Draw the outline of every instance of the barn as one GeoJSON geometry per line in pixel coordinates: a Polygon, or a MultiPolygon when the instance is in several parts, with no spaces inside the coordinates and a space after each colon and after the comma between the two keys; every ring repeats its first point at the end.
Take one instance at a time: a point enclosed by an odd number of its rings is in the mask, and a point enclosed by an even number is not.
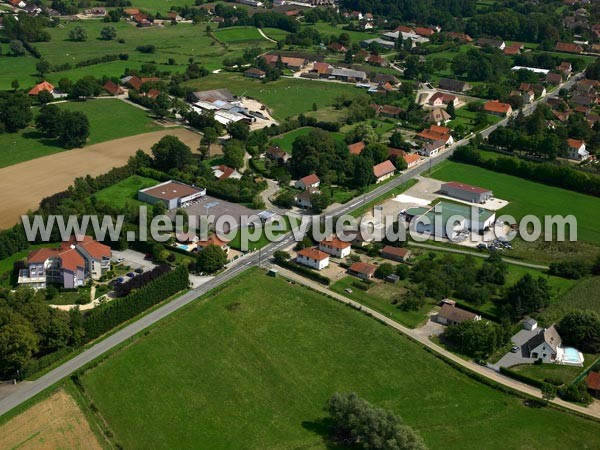
{"type": "Polygon", "coordinates": [[[143,189],[138,191],[138,200],[148,203],[153,205],[157,203],[162,202],[168,210],[186,206],[192,202],[206,195],[206,189],[188,185],[177,181],[170,180],[151,187],[143,189]]]}

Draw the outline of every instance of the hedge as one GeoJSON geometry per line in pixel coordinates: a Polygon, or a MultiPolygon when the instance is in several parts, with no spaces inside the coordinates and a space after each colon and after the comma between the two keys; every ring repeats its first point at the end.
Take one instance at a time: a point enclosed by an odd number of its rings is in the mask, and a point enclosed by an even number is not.
{"type": "Polygon", "coordinates": [[[500,367],[500,373],[508,377],[524,383],[537,388],[541,388],[545,383],[541,381],[520,373],[504,367],[500,367]]]}
{"type": "Polygon", "coordinates": [[[186,267],[179,267],[124,297],[116,299],[102,306],[96,307],[84,315],[84,321],[85,339],[89,341],[98,337],[126,321],[134,317],[180,291],[187,288],[189,284],[188,273],[186,267]]]}
{"type": "Polygon", "coordinates": [[[19,376],[20,380],[28,378],[37,373],[51,366],[73,352],[75,348],[65,347],[61,349],[43,356],[37,359],[32,359],[26,362],[19,371],[19,376]]]}
{"type": "Polygon", "coordinates": [[[291,261],[279,261],[278,264],[295,272],[303,275],[313,280],[325,285],[330,285],[330,279],[308,268],[295,263],[291,261]]]}

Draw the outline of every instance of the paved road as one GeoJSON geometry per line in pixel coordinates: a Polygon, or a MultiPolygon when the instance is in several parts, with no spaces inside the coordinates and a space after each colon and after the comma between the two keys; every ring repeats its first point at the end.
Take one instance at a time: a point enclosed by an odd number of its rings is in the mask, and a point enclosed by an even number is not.
{"type": "MultiPolygon", "coordinates": [[[[429,337],[412,329],[406,327],[386,316],[370,308],[350,299],[284,268],[279,268],[280,275],[307,286],[314,290],[321,292],[343,303],[365,312],[394,329],[408,336],[415,341],[427,347],[455,363],[460,365],[484,377],[523,393],[538,398],[542,398],[540,390],[502,375],[489,368],[479,365],[474,362],[465,360],[432,342],[429,337]]],[[[600,419],[600,412],[555,398],[551,403],[564,408],[599,419],[600,419]]]]}
{"type": "MultiPolygon", "coordinates": [[[[453,248],[443,247],[427,244],[415,242],[410,242],[409,245],[412,246],[431,250],[467,255],[482,258],[489,258],[490,254],[488,253],[466,250],[457,249],[453,248]]],[[[516,265],[536,269],[543,270],[547,270],[550,268],[548,266],[529,263],[509,258],[503,257],[502,256],[502,260],[508,264],[516,265]]]]}
{"type": "MultiPolygon", "coordinates": [[[[219,287],[239,274],[249,267],[256,265],[272,256],[275,251],[283,249],[293,244],[293,234],[287,233],[277,242],[271,243],[260,251],[249,255],[233,263],[228,270],[206,283],[186,293],[165,305],[146,315],[94,345],[68,361],[34,381],[19,384],[12,394],[0,400],[0,416],[50,387],[69,375],[143,330],[198,298],[212,289],[219,287]]],[[[358,199],[327,212],[326,216],[336,216],[348,213],[364,204],[368,203],[447,159],[457,147],[464,145],[474,136],[470,136],[457,142],[442,153],[428,159],[430,164],[423,164],[408,170],[403,174],[365,194],[358,199]]],[[[527,386],[518,384],[512,380],[503,384],[533,395],[539,395],[538,391],[527,386]]],[[[527,107],[529,111],[543,99],[539,99],[536,103],[527,107]]],[[[382,316],[396,328],[398,324],[382,316]]],[[[566,404],[570,409],[577,410],[575,405],[566,404]]],[[[585,414],[591,414],[587,410],[577,407],[585,414]]],[[[449,358],[455,360],[455,356],[447,352],[449,358]]],[[[478,368],[473,363],[467,363],[469,367],[478,368]]],[[[574,76],[568,85],[569,86],[576,80],[574,76]]],[[[495,129],[499,124],[489,127],[495,129]]],[[[381,316],[374,312],[375,317],[381,316]]]]}

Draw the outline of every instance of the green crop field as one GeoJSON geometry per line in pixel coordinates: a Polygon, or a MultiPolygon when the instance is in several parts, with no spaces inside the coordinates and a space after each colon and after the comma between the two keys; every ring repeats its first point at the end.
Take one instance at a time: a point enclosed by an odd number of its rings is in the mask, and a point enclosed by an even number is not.
{"type": "Polygon", "coordinates": [[[215,30],[214,33],[215,37],[220,41],[227,43],[239,43],[241,42],[246,43],[266,41],[260,34],[256,27],[231,27],[215,30]]]}
{"type": "Polygon", "coordinates": [[[600,314],[600,301],[598,295],[600,291],[600,277],[596,276],[581,280],[558,301],[552,302],[550,306],[542,313],[541,317],[545,323],[552,323],[561,319],[567,312],[589,309],[593,310],[600,314]]]}
{"type": "Polygon", "coordinates": [[[364,315],[299,285],[292,285],[280,278],[270,278],[254,268],[206,298],[165,319],[134,342],[116,352],[81,376],[84,389],[122,447],[132,449],[223,448],[329,448],[325,440],[328,431],[323,405],[334,392],[355,392],[379,406],[392,409],[420,432],[431,449],[532,448],[556,449],[573,448],[597,448],[600,444],[600,425],[573,415],[550,409],[526,407],[521,399],[507,395],[479,383],[452,368],[404,337],[364,315]],[[548,433],[559,423],[560,431],[548,433]]]}
{"type": "Polygon", "coordinates": [[[573,215],[577,218],[578,240],[585,241],[596,244],[600,244],[600,229],[598,225],[600,218],[600,199],[571,191],[549,186],[524,179],[491,171],[470,165],[447,161],[433,170],[431,177],[445,181],[458,181],[486,188],[492,189],[495,197],[509,201],[509,205],[499,211],[498,215],[506,214],[514,216],[518,220],[527,215],[533,215],[543,219],[544,215],[573,215]]]}
{"type": "Polygon", "coordinates": [[[289,33],[289,32],[276,28],[262,28],[263,32],[270,38],[277,41],[284,40],[289,33]]]}
{"type": "MultiPolygon", "coordinates": [[[[210,70],[221,68],[223,59],[241,56],[248,42],[230,40],[227,49],[206,34],[204,25],[181,24],[175,25],[168,24],[163,27],[137,28],[125,22],[107,24],[99,20],[87,20],[75,22],[63,21],[59,27],[47,28],[52,37],[49,42],[36,43],[36,47],[45,59],[56,65],[70,63],[74,68],[60,72],[51,72],[45,77],[53,84],[66,77],[75,80],[86,75],[120,77],[126,68],[140,68],[142,64],[152,62],[162,71],[183,72],[189,63],[189,58],[210,70]],[[110,55],[127,54],[129,60],[120,60],[83,67],[75,68],[76,63],[94,58],[110,55]],[[75,26],[81,26],[87,31],[88,39],[84,42],[75,42],[68,39],[69,33],[75,26]],[[99,40],[100,31],[107,25],[113,26],[117,32],[117,39],[110,41],[99,40]],[[141,53],[135,49],[141,45],[152,45],[156,47],[155,53],[141,53]],[[174,60],[174,65],[167,65],[170,58],[174,60]],[[120,38],[125,42],[119,43],[120,38]]],[[[32,86],[37,80],[35,65],[37,60],[30,56],[11,57],[7,56],[0,56],[0,89],[9,89],[12,80],[19,80],[22,88],[32,86]]],[[[256,36],[256,43],[266,50],[273,48],[275,44],[262,38],[256,28],[228,28],[222,36],[256,36]]]]}
{"type": "MultiPolygon", "coordinates": [[[[293,143],[298,137],[307,135],[316,128],[310,127],[302,127],[275,137],[271,139],[271,145],[277,145],[287,152],[292,152],[293,143]]],[[[337,132],[330,132],[330,134],[334,140],[340,141],[344,141],[344,134],[337,132]]]]}
{"type": "Polygon", "coordinates": [[[353,96],[362,93],[352,84],[333,83],[285,78],[273,82],[265,83],[245,77],[239,74],[223,73],[221,74],[212,74],[204,78],[190,81],[183,84],[198,90],[206,90],[222,88],[227,88],[237,95],[243,95],[257,99],[269,107],[276,119],[283,119],[312,110],[314,102],[320,108],[331,106],[339,95],[353,96]]]}
{"type": "Polygon", "coordinates": [[[370,39],[378,37],[380,33],[378,32],[368,33],[370,32],[356,31],[344,30],[342,25],[334,26],[327,22],[318,22],[314,24],[307,24],[303,26],[315,29],[321,33],[331,35],[338,36],[342,33],[347,33],[350,37],[352,43],[358,43],[363,40],[370,39]]]}
{"type": "Polygon", "coordinates": [[[153,179],[136,175],[133,175],[107,188],[101,190],[94,194],[94,197],[98,200],[111,205],[115,207],[122,208],[128,203],[131,205],[139,205],[144,204],[137,200],[137,191],[160,183],[153,179]]]}
{"type": "MultiPolygon", "coordinates": [[[[58,103],[59,108],[81,111],[87,115],[90,123],[90,136],[88,140],[88,145],[94,144],[120,138],[162,129],[149,118],[144,111],[119,100],[106,98],[107,99],[90,100],[83,102],[76,102],[58,103]]],[[[4,167],[40,157],[64,151],[54,140],[44,138],[33,126],[16,133],[0,134],[0,167],[4,167]]]]}

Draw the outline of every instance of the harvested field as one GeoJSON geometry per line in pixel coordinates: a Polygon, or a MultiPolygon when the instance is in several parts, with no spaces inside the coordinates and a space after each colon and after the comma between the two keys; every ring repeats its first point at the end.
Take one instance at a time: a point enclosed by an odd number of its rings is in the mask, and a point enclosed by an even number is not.
{"type": "Polygon", "coordinates": [[[47,156],[0,169],[0,204],[2,208],[0,219],[0,230],[14,225],[27,210],[35,210],[43,198],[66,189],[78,177],[87,175],[96,176],[106,172],[112,168],[122,166],[139,149],[149,152],[151,146],[167,134],[176,136],[194,151],[197,147],[201,138],[197,133],[181,128],[174,128],[118,139],[89,146],[82,149],[76,149],[47,156]]]}
{"type": "Polygon", "coordinates": [[[7,449],[19,449],[52,450],[61,448],[94,450],[102,447],[81,410],[73,398],[61,389],[46,399],[38,403],[0,426],[0,448],[7,449]]]}

